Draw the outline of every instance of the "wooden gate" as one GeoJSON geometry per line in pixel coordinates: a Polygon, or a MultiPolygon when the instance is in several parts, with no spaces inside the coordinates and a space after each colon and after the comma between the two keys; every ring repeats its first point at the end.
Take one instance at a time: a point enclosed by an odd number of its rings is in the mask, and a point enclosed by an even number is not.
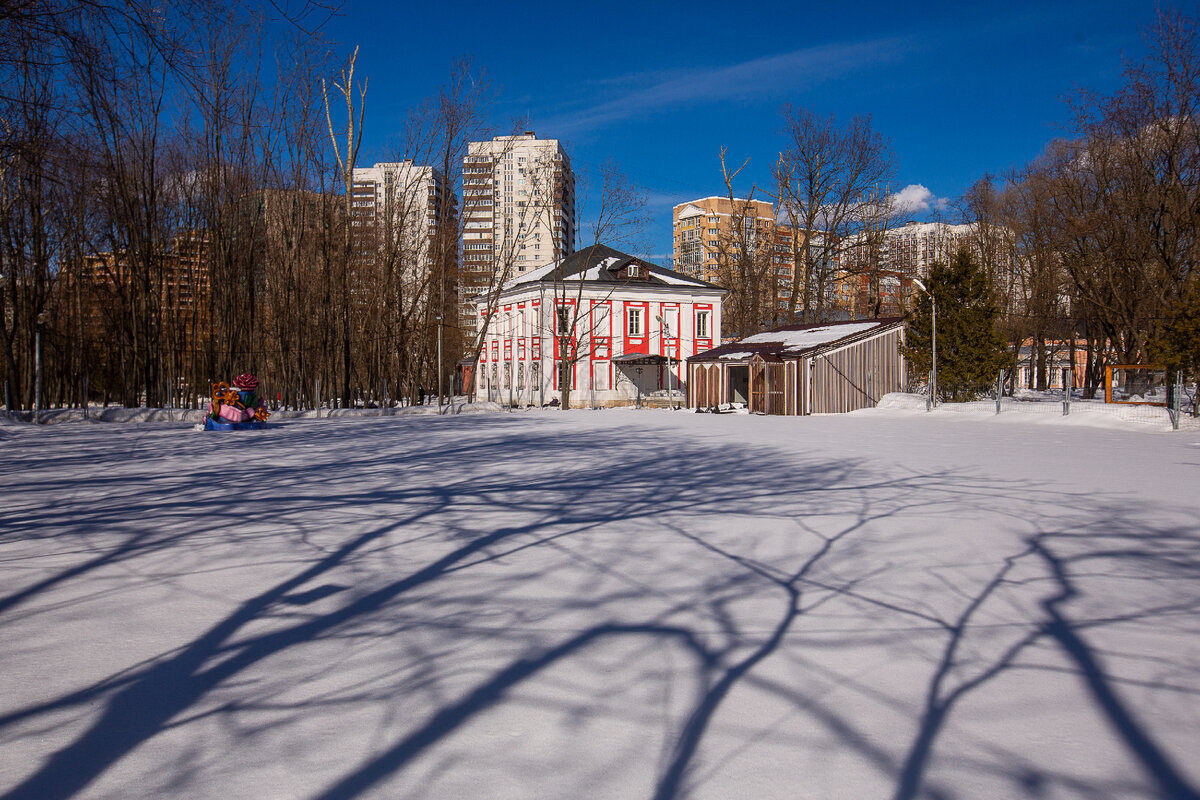
{"type": "Polygon", "coordinates": [[[768,361],[759,356],[755,356],[750,364],[751,386],[751,395],[749,408],[751,412],[775,415],[784,415],[786,411],[784,388],[784,364],[779,361],[768,361]]]}
{"type": "Polygon", "coordinates": [[[708,402],[707,379],[707,366],[699,365],[692,370],[692,377],[693,385],[691,388],[691,392],[694,399],[694,406],[702,408],[706,407],[711,404],[708,402]]]}
{"type": "Polygon", "coordinates": [[[749,409],[752,413],[768,413],[769,394],[767,388],[767,364],[756,361],[750,365],[751,387],[749,409]]]}

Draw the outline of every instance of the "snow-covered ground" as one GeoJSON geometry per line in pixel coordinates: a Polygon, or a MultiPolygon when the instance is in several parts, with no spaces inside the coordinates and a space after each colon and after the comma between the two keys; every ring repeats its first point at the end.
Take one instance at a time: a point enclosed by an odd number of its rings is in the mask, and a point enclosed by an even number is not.
{"type": "Polygon", "coordinates": [[[1076,417],[921,412],[900,397],[889,408],[840,416],[792,418],[617,410],[280,420],[264,432],[196,433],[188,422],[0,426],[0,796],[7,798],[587,798],[1197,798],[1200,774],[1200,432],[1088,425],[1076,417]]]}

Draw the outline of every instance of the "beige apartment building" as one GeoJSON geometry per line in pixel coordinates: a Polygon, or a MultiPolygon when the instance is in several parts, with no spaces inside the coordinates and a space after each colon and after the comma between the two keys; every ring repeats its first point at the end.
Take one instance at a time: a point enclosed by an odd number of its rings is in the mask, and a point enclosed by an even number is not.
{"type": "Polygon", "coordinates": [[[459,300],[464,330],[474,329],[474,298],[487,290],[498,276],[514,277],[569,256],[575,250],[575,178],[569,158],[558,139],[539,139],[533,131],[518,135],[494,137],[491,141],[470,143],[463,164],[463,234],[462,275],[459,300]]]}
{"type": "MultiPolygon", "coordinates": [[[[673,208],[674,269],[682,274],[720,285],[727,283],[722,278],[722,263],[730,256],[741,239],[735,225],[741,225],[745,233],[745,240],[752,252],[770,261],[770,270],[775,286],[774,310],[776,320],[786,318],[794,272],[793,249],[793,233],[791,227],[777,224],[773,202],[714,196],[683,203],[673,208]]],[[[735,291],[737,287],[725,287],[735,291]]]]}

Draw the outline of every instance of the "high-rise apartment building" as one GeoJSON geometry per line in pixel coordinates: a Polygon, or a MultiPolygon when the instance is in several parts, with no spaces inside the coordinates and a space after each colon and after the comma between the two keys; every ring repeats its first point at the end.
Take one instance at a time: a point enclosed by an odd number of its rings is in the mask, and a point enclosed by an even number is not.
{"type": "Polygon", "coordinates": [[[793,233],[790,227],[777,224],[773,204],[767,201],[722,197],[707,197],[675,206],[673,212],[674,268],[680,273],[723,286],[733,292],[739,291],[737,286],[726,286],[729,260],[738,257],[743,241],[774,287],[774,297],[770,304],[771,322],[785,318],[794,274],[793,249],[793,233]]]}
{"type": "Polygon", "coordinates": [[[513,277],[569,256],[575,250],[575,177],[567,154],[557,139],[539,139],[530,130],[520,135],[495,137],[491,141],[470,143],[463,165],[463,250],[460,300],[464,326],[474,324],[474,297],[486,291],[498,274],[513,277]]]}
{"type": "Polygon", "coordinates": [[[837,303],[853,318],[878,315],[891,316],[906,313],[912,292],[912,278],[926,278],[930,267],[934,262],[948,263],[960,246],[974,247],[975,224],[952,224],[936,222],[908,222],[900,226],[883,231],[861,233],[849,240],[842,250],[837,291],[837,303]]]}
{"type": "Polygon", "coordinates": [[[723,258],[727,258],[733,243],[741,241],[735,223],[744,226],[746,243],[755,251],[761,246],[769,246],[776,226],[773,204],[765,201],[723,197],[709,197],[674,206],[673,213],[674,265],[675,271],[713,283],[720,283],[720,270],[723,258]]]}
{"type": "Polygon", "coordinates": [[[399,162],[380,162],[371,167],[356,168],[353,173],[351,224],[355,246],[360,258],[369,259],[379,248],[387,247],[414,259],[418,268],[413,274],[423,273],[432,264],[430,246],[444,216],[453,211],[454,203],[441,172],[430,166],[415,165],[411,159],[399,162]]]}
{"type": "Polygon", "coordinates": [[[121,335],[115,328],[121,324],[114,314],[131,294],[131,287],[136,283],[150,288],[154,313],[158,315],[164,336],[173,344],[190,343],[207,334],[211,280],[208,239],[202,232],[188,231],[177,235],[165,246],[154,253],[151,264],[146,264],[145,256],[135,265],[127,253],[104,253],[85,256],[77,273],[68,273],[67,291],[73,291],[75,280],[86,299],[82,323],[89,338],[99,341],[117,341],[121,335]]]}

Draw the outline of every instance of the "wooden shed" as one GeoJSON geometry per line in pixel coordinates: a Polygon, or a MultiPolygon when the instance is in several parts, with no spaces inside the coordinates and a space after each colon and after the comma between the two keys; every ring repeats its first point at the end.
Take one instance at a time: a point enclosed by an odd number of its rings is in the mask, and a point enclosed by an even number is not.
{"type": "Polygon", "coordinates": [[[759,334],[703,352],[688,359],[688,407],[705,408],[727,403],[744,403],[753,412],[777,415],[799,415],[846,412],[873,406],[884,394],[905,389],[905,364],[901,350],[905,333],[902,317],[858,321],[788,326],[759,334]]]}

